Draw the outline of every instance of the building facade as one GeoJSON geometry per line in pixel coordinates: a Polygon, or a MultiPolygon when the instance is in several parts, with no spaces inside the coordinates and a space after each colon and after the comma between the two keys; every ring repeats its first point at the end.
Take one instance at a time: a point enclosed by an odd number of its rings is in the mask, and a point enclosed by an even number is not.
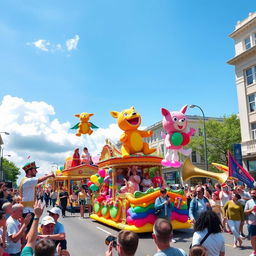
{"type": "MultiPolygon", "coordinates": [[[[146,130],[152,130],[154,134],[150,137],[144,138],[145,142],[149,142],[150,147],[156,148],[158,155],[163,157],[166,153],[166,149],[164,144],[164,140],[161,136],[161,132],[165,133],[162,125],[162,121],[160,121],[146,128],[146,130]]],[[[163,173],[163,177],[167,184],[180,184],[181,168],[163,167],[162,169],[163,173]]],[[[188,122],[188,129],[192,128],[196,129],[196,134],[193,136],[204,136],[203,124],[203,120],[201,116],[191,115],[186,115],[188,122]]],[[[199,153],[195,151],[192,151],[190,158],[193,164],[194,165],[199,168],[205,170],[205,159],[201,157],[199,153]]],[[[205,117],[205,121],[211,120],[215,120],[223,123],[223,118],[205,117]]],[[[187,183],[195,184],[202,181],[202,178],[194,178],[187,183]]],[[[186,158],[181,156],[181,160],[186,158]]]]}
{"type": "Polygon", "coordinates": [[[241,140],[243,162],[248,171],[256,178],[256,12],[250,13],[248,17],[242,21],[238,21],[234,31],[229,36],[234,40],[235,46],[235,57],[229,60],[227,64],[233,65],[235,68],[236,82],[240,121],[242,142],[241,140]]]}

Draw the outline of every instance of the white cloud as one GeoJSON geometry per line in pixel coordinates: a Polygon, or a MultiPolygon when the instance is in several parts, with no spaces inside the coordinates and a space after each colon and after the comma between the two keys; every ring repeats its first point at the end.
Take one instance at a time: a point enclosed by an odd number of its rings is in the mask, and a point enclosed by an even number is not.
{"type": "Polygon", "coordinates": [[[68,51],[71,51],[76,49],[80,38],[79,35],[75,35],[74,38],[68,39],[66,42],[66,46],[68,51]]]}
{"type": "Polygon", "coordinates": [[[48,41],[41,39],[39,40],[38,40],[34,42],[33,43],[34,46],[43,51],[49,51],[48,46],[49,48],[50,44],[48,41]]]}
{"type": "MultiPolygon", "coordinates": [[[[28,161],[27,157],[31,156],[30,161],[36,161],[37,165],[40,166],[39,173],[44,174],[53,169],[52,163],[56,163],[60,166],[64,165],[65,157],[72,155],[74,148],[78,146],[81,150],[86,145],[93,156],[101,152],[102,147],[105,143],[105,139],[108,138],[114,142],[118,141],[121,131],[116,124],[110,124],[108,128],[100,128],[94,132],[91,136],[86,135],[79,137],[75,136],[75,131],[69,129],[74,125],[67,122],[61,123],[55,115],[54,107],[45,102],[39,101],[27,102],[20,98],[6,95],[0,103],[0,115],[1,119],[0,126],[0,131],[6,131],[10,133],[10,135],[1,135],[4,141],[4,155],[9,154],[11,155],[10,161],[14,162],[16,166],[21,167],[28,161]]],[[[23,171],[21,170],[22,175],[24,175],[23,171]]]]}
{"type": "MultiPolygon", "coordinates": [[[[76,49],[79,41],[80,39],[79,35],[75,35],[74,37],[67,40],[63,44],[59,43],[53,43],[45,39],[40,39],[36,41],[32,42],[28,42],[27,45],[30,46],[36,47],[36,48],[41,50],[42,51],[50,53],[61,52],[70,52],[76,49]]],[[[69,54],[68,56],[70,56],[69,54]]]]}

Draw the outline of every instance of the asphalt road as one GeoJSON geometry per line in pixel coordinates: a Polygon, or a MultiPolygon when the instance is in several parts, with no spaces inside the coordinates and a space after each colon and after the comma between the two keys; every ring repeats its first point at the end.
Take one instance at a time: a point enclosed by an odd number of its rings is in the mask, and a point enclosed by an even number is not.
{"type": "MultiPolygon", "coordinates": [[[[60,222],[64,224],[67,238],[68,245],[68,249],[72,256],[100,256],[104,255],[107,248],[104,241],[106,237],[110,234],[117,236],[118,230],[104,225],[93,220],[89,218],[81,219],[80,218],[78,213],[72,216],[68,212],[66,218],[60,218],[60,222]]],[[[233,236],[229,234],[224,233],[226,244],[226,255],[235,256],[237,255],[242,256],[246,256],[250,255],[252,251],[251,248],[250,241],[246,239],[243,242],[243,248],[233,248],[233,236]]],[[[139,246],[136,255],[145,256],[151,256],[156,252],[156,248],[154,242],[150,233],[140,234],[139,246]]],[[[188,253],[191,240],[193,234],[193,230],[180,230],[178,231],[174,231],[174,237],[177,242],[171,245],[174,247],[181,248],[188,253]]],[[[115,252],[113,255],[117,255],[115,252]]]]}

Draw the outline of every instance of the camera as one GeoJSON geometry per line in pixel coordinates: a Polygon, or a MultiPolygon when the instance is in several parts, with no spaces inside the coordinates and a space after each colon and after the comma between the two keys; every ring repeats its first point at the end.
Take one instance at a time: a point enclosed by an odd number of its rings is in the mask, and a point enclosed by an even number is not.
{"type": "Polygon", "coordinates": [[[114,248],[117,246],[117,238],[115,236],[109,235],[105,240],[105,244],[108,245],[110,244],[111,241],[114,248]]]}

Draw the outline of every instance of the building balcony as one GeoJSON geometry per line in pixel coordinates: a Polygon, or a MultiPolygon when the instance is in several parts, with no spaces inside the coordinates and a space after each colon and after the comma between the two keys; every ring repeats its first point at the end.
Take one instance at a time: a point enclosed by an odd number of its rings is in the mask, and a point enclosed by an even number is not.
{"type": "Polygon", "coordinates": [[[241,144],[242,148],[242,156],[245,158],[249,157],[256,156],[256,140],[252,140],[250,141],[244,142],[241,144]]]}

